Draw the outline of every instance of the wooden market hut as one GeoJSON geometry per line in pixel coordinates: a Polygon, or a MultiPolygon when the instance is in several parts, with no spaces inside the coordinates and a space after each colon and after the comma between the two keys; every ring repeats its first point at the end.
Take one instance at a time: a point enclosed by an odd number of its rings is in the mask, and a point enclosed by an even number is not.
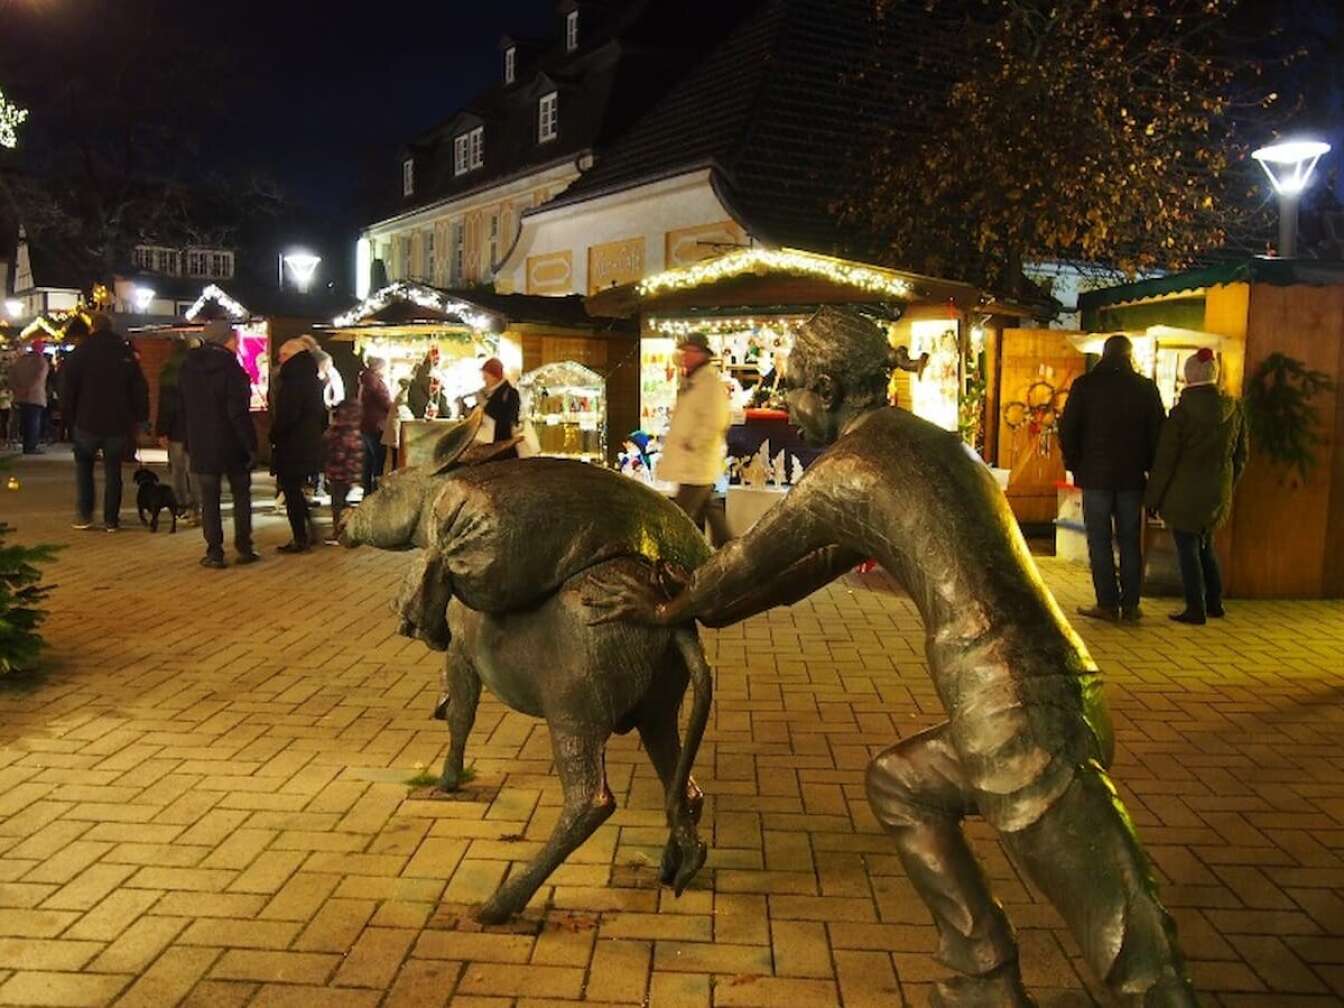
{"type": "Polygon", "coordinates": [[[1222,336],[1222,386],[1230,394],[1243,395],[1268,356],[1279,352],[1327,376],[1334,384],[1311,401],[1320,418],[1315,466],[1306,480],[1275,463],[1252,445],[1251,462],[1236,494],[1233,515],[1218,540],[1230,594],[1257,597],[1344,597],[1344,387],[1344,262],[1272,259],[1256,257],[1085,293],[1078,298],[1085,328],[1094,331],[1136,330],[1158,323],[1202,330],[1222,336]]]}
{"type": "MultiPolygon", "coordinates": [[[[607,423],[621,430],[635,424],[638,387],[638,343],[630,326],[616,320],[589,315],[580,296],[557,297],[517,294],[500,294],[487,289],[445,290],[421,283],[402,281],[384,288],[317,329],[321,339],[355,349],[394,342],[429,343],[446,338],[458,338],[479,346],[496,345],[515,379],[544,365],[568,361],[590,368],[606,381],[607,423]]],[[[620,443],[608,437],[608,457],[613,461],[620,443]]]]}
{"type": "MultiPolygon", "coordinates": [[[[594,315],[639,319],[641,338],[654,338],[664,331],[659,324],[673,321],[691,329],[743,319],[802,319],[824,305],[852,305],[889,324],[892,344],[912,346],[918,324],[939,319],[953,324],[959,362],[977,361],[984,406],[980,441],[985,460],[993,465],[997,457],[999,378],[1006,337],[1021,319],[1051,313],[1048,303],[1013,302],[967,284],[795,249],[754,247],[732,251],[717,257],[650,276],[638,282],[604,290],[587,298],[587,310],[594,315]]],[[[955,427],[955,413],[969,377],[964,366],[954,367],[949,390],[955,427]]],[[[897,376],[897,400],[906,407],[912,405],[914,382],[926,380],[904,372],[897,376]]]]}

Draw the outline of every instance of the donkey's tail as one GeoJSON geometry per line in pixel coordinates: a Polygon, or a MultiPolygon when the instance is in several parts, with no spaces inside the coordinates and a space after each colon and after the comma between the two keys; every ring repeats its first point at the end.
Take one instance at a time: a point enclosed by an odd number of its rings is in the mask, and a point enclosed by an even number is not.
{"type": "Polygon", "coordinates": [[[672,834],[669,849],[675,848],[681,854],[676,865],[664,863],[664,881],[672,885],[678,897],[703,864],[707,853],[705,845],[699,841],[695,830],[699,810],[697,801],[694,810],[688,791],[691,785],[691,771],[708,724],[713,692],[712,672],[705,657],[702,645],[694,623],[674,628],[673,639],[687,670],[693,694],[693,703],[675,774],[666,796],[666,810],[672,834]]]}

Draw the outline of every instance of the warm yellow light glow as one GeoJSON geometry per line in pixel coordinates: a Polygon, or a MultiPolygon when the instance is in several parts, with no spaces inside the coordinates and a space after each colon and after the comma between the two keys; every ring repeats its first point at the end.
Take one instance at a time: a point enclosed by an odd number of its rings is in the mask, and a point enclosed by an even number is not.
{"type": "Polygon", "coordinates": [[[399,281],[380,290],[364,300],[353,309],[333,319],[332,326],[345,327],[355,325],[381,311],[395,300],[407,300],[421,307],[456,315],[469,327],[478,330],[489,331],[492,327],[492,318],[469,303],[453,298],[425,285],[399,281]]]}
{"type": "Polygon", "coordinates": [[[763,275],[772,272],[800,274],[867,291],[894,299],[908,298],[912,294],[911,284],[889,271],[793,249],[746,249],[671,270],[646,278],[637,285],[637,293],[643,297],[689,289],[753,273],[763,275]]]}

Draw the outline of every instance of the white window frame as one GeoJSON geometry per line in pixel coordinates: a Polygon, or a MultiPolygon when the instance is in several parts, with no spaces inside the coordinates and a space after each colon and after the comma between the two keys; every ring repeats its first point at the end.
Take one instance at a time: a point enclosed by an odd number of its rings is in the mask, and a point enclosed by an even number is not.
{"type": "Polygon", "coordinates": [[[538,102],[538,143],[544,143],[558,139],[558,92],[553,91],[541,97],[538,102]]]}
{"type": "Polygon", "coordinates": [[[207,267],[207,254],[201,250],[187,250],[187,275],[191,277],[203,277],[208,276],[207,267]]]}
{"type": "Polygon", "coordinates": [[[455,288],[465,284],[465,223],[461,220],[452,222],[450,236],[453,243],[452,258],[451,285],[455,288]]]}
{"type": "Polygon", "coordinates": [[[403,160],[402,170],[403,169],[402,181],[403,189],[403,196],[411,196],[414,192],[414,158],[407,158],[403,160]]]}
{"type": "Polygon", "coordinates": [[[469,171],[483,167],[484,127],[480,126],[472,130],[467,134],[469,151],[468,158],[469,171]]]}
{"type": "Polygon", "coordinates": [[[454,138],[454,176],[464,175],[469,169],[469,133],[462,133],[454,138]]]}
{"type": "Polygon", "coordinates": [[[500,220],[500,214],[497,212],[489,216],[488,241],[488,258],[487,268],[493,273],[499,254],[500,220]]]}
{"type": "Polygon", "coordinates": [[[424,268],[424,279],[433,285],[435,276],[435,231],[431,229],[424,233],[422,241],[422,253],[424,268]]]}
{"type": "Polygon", "coordinates": [[[568,13],[566,17],[566,48],[567,52],[572,52],[576,51],[578,47],[579,31],[579,10],[573,10],[568,13]]]}
{"type": "Polygon", "coordinates": [[[207,275],[212,278],[221,279],[230,279],[233,274],[232,252],[212,252],[209,254],[207,275]]]}
{"type": "Polygon", "coordinates": [[[504,50],[504,84],[513,84],[516,80],[516,47],[510,46],[504,50]]]}
{"type": "Polygon", "coordinates": [[[399,242],[399,271],[401,279],[411,279],[412,261],[412,239],[410,235],[402,235],[399,242]]]}

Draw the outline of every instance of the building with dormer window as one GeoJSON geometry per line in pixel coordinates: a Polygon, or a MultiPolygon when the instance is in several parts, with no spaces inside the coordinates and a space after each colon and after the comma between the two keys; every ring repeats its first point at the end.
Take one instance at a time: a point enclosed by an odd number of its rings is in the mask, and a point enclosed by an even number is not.
{"type": "MultiPolygon", "coordinates": [[[[366,294],[375,274],[390,281],[412,281],[450,289],[493,283],[502,258],[514,244],[524,212],[546,204],[569,188],[593,162],[596,151],[609,147],[664,95],[670,86],[702,57],[705,39],[730,30],[753,5],[745,0],[692,0],[677,6],[645,0],[559,0],[550,36],[537,40],[507,35],[500,41],[500,78],[465,106],[408,144],[399,157],[400,183],[384,217],[367,228],[361,237],[359,295],[366,294]]],[[[531,293],[568,293],[573,286],[571,274],[553,271],[531,293]]]]}

